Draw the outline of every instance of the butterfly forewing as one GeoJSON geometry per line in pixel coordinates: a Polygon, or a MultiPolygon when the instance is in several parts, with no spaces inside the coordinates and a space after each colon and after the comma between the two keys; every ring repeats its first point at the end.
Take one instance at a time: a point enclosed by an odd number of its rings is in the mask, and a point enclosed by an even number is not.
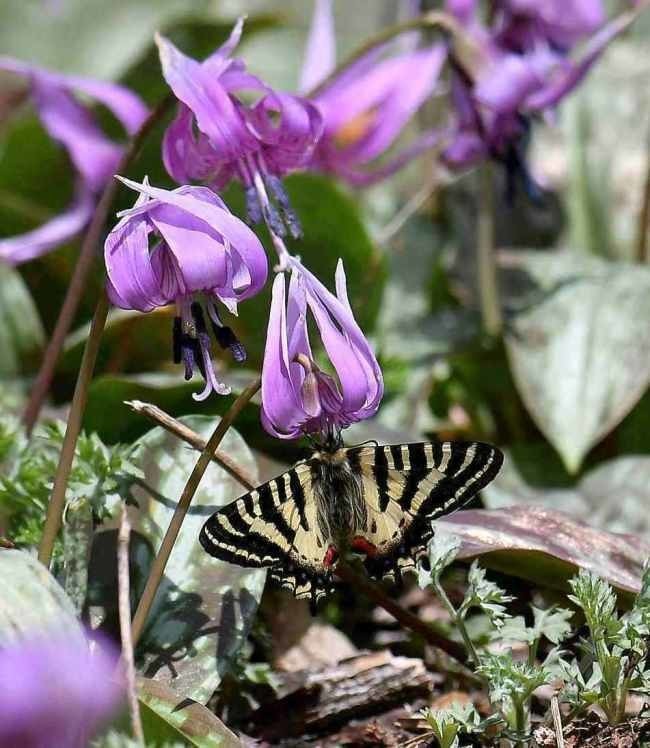
{"type": "Polygon", "coordinates": [[[201,530],[200,541],[207,552],[221,559],[244,566],[269,567],[269,576],[298,597],[309,597],[314,603],[332,588],[330,550],[340,542],[328,531],[342,516],[349,517],[350,527],[345,528],[353,549],[364,548],[366,569],[373,578],[400,577],[402,572],[414,568],[433,533],[432,521],[459,508],[496,476],[504,458],[498,449],[484,443],[440,442],[341,449],[331,454],[318,452],[309,460],[299,463],[289,471],[245,495],[212,516],[201,530]],[[341,506],[350,510],[342,513],[341,506]]]}

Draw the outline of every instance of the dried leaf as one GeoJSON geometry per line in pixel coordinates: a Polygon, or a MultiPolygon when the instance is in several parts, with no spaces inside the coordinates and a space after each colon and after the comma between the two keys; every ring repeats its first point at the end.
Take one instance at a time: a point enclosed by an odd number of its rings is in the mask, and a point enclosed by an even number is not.
{"type": "Polygon", "coordinates": [[[566,514],[535,507],[512,507],[498,510],[470,510],[459,512],[436,523],[460,536],[462,543],[458,557],[465,559],[480,557],[483,565],[528,579],[542,586],[564,590],[568,589],[568,579],[580,568],[588,569],[612,584],[622,596],[622,602],[630,603],[640,589],[644,558],[650,557],[650,543],[638,536],[610,533],[577,523],[566,514]]]}

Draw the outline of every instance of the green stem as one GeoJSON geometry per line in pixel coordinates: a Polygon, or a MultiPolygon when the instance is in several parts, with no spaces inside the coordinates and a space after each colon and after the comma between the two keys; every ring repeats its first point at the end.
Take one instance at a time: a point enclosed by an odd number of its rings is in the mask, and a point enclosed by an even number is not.
{"type": "MultiPolygon", "coordinates": [[[[105,188],[86,231],[69,285],[53,331],[45,351],[41,366],[32,387],[29,399],[22,416],[23,423],[28,434],[33,429],[49,390],[66,338],[77,312],[82,297],[87,288],[89,274],[94,266],[97,254],[97,249],[109,211],[121,185],[117,180],[111,179],[105,188]]],[[[136,158],[147,136],[171,107],[174,101],[173,95],[169,95],[153,110],[129,143],[116,170],[119,173],[124,173],[136,158]]]]}
{"type": "Polygon", "coordinates": [[[485,163],[479,170],[478,214],[476,243],[479,297],[483,327],[485,333],[490,336],[495,337],[500,334],[502,327],[502,318],[498,287],[495,246],[494,207],[494,190],[492,170],[489,163],[485,163]]]}
{"type": "Polygon", "coordinates": [[[152,564],[144,590],[133,619],[132,628],[133,645],[136,645],[141,635],[174,545],[181,527],[200,482],[210,462],[215,451],[233,422],[260,388],[262,380],[258,377],[254,382],[244,389],[227,412],[221,419],[200,455],[186,483],[156,557],[152,564]]]}
{"type": "Polygon", "coordinates": [[[475,666],[479,664],[479,657],[477,652],[466,628],[464,616],[459,613],[449,599],[438,578],[433,578],[432,583],[435,591],[439,598],[457,626],[463,640],[468,656],[469,661],[473,663],[475,666]]]}
{"type": "Polygon", "coordinates": [[[109,305],[105,291],[102,290],[92,321],[89,335],[84,352],[74,392],[56,472],[51,496],[47,509],[46,518],[42,536],[38,551],[38,558],[45,566],[49,566],[56,538],[61,526],[62,517],[65,505],[65,497],[68,480],[72,466],[78,437],[80,432],[88,394],[103,331],[105,326],[109,305]]]}
{"type": "Polygon", "coordinates": [[[515,711],[515,732],[517,736],[517,740],[516,744],[517,748],[525,748],[527,742],[527,712],[525,704],[523,700],[513,700],[515,711]]]}

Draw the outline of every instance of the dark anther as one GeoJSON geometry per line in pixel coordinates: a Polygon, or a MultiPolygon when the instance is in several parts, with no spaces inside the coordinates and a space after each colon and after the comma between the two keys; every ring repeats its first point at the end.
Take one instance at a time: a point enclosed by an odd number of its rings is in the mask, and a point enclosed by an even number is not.
{"type": "Polygon", "coordinates": [[[196,346],[196,341],[185,335],[183,337],[181,349],[182,349],[182,357],[185,368],[185,372],[184,376],[186,380],[191,380],[198,358],[199,368],[202,364],[200,355],[194,355],[197,353],[196,346]]]}
{"type": "Polygon", "coordinates": [[[174,363],[179,364],[182,359],[182,321],[180,317],[174,317],[173,324],[173,359],[174,363]]]}
{"type": "Polygon", "coordinates": [[[262,207],[255,186],[252,185],[247,188],[245,193],[247,216],[249,223],[254,224],[261,223],[263,216],[262,207]]]}
{"type": "Polygon", "coordinates": [[[198,302],[194,302],[191,306],[191,313],[195,323],[197,331],[199,334],[207,332],[203,310],[198,302]]]}
{"type": "Polygon", "coordinates": [[[286,236],[286,229],[278,211],[270,202],[268,205],[263,206],[263,212],[265,221],[273,233],[280,237],[286,236]]]}
{"type": "Polygon", "coordinates": [[[302,238],[303,234],[301,225],[297,215],[293,209],[290,203],[289,197],[282,182],[277,176],[267,174],[266,183],[274,199],[278,203],[283,220],[291,235],[294,239],[298,239],[302,238]]]}
{"type": "Polygon", "coordinates": [[[213,331],[218,344],[224,349],[229,349],[235,362],[240,363],[244,362],[247,358],[247,354],[243,345],[239,340],[230,326],[222,326],[218,325],[213,322],[212,325],[213,331]]]}

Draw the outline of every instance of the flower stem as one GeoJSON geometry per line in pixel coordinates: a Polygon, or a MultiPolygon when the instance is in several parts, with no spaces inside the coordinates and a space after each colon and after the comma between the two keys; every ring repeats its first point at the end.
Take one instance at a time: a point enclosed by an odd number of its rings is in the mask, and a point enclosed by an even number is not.
{"type": "MultiPolygon", "coordinates": [[[[22,417],[25,428],[28,433],[32,431],[49,390],[66,337],[74,320],[82,297],[87,287],[88,277],[94,265],[97,254],[97,249],[110,208],[121,185],[112,178],[106,186],[96,207],[82,243],[76,265],[52,334],[45,351],[42,363],[31,390],[30,396],[22,417]]],[[[169,95],[152,111],[128,145],[117,168],[118,173],[125,172],[138,155],[144,141],[151,131],[171,107],[174,101],[173,95],[169,95]]]]}
{"type": "Polygon", "coordinates": [[[89,387],[92,377],[103,331],[105,326],[109,305],[106,293],[102,291],[93,317],[74,392],[56,472],[51,496],[47,509],[45,524],[38,551],[38,558],[45,566],[49,566],[56,538],[60,528],[65,504],[65,495],[87,399],[89,387]]]}
{"type": "Polygon", "coordinates": [[[139,640],[159,586],[177,537],[194,495],[215,451],[235,419],[261,387],[261,380],[258,376],[237,398],[231,407],[221,419],[202,451],[187,481],[166,532],[157,555],[152,564],[145,587],[134,616],[132,626],[133,642],[135,646],[139,640]]]}
{"type": "Polygon", "coordinates": [[[449,599],[440,582],[436,577],[432,581],[433,587],[440,600],[449,613],[452,619],[457,626],[463,640],[467,652],[468,658],[475,666],[479,664],[479,657],[466,627],[464,618],[456,609],[449,599]]]}
{"type": "Polygon", "coordinates": [[[121,515],[117,541],[118,583],[118,602],[120,631],[122,646],[122,659],[126,683],[129,711],[133,736],[138,743],[144,747],[145,743],[143,729],[136,691],[136,683],[131,625],[130,602],[129,551],[129,544],[131,529],[126,508],[123,504],[121,515]]]}
{"type": "Polygon", "coordinates": [[[478,200],[479,199],[476,245],[479,294],[481,313],[484,332],[490,336],[495,337],[500,334],[502,327],[502,320],[499,296],[494,239],[494,192],[491,166],[486,163],[479,170],[479,176],[480,182],[478,200]]]}
{"type": "Polygon", "coordinates": [[[527,733],[527,719],[526,708],[523,700],[514,700],[515,718],[515,732],[517,737],[516,748],[525,748],[527,741],[526,735],[527,733]]]}
{"type": "MultiPolygon", "coordinates": [[[[124,402],[135,412],[145,416],[178,438],[184,441],[200,452],[206,448],[206,440],[183,423],[173,417],[157,406],[153,404],[136,400],[124,402]]],[[[238,481],[248,490],[252,490],[256,487],[257,482],[252,474],[229,456],[220,450],[215,450],[210,458],[238,481]]]]}

